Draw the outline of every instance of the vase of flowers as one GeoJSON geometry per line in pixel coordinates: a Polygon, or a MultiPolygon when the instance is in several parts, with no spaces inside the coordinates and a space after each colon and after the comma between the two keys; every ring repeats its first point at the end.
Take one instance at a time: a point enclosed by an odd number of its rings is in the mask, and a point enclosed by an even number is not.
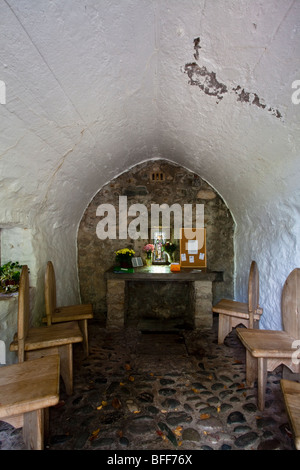
{"type": "Polygon", "coordinates": [[[173,262],[174,260],[174,253],[177,247],[175,244],[169,241],[167,241],[163,246],[163,251],[165,251],[167,255],[169,263],[173,262]]]}
{"type": "Polygon", "coordinates": [[[151,266],[152,262],[152,256],[154,249],[154,245],[152,244],[148,244],[143,247],[143,250],[146,254],[146,262],[147,266],[151,266]]]}
{"type": "Polygon", "coordinates": [[[134,250],[128,248],[124,248],[115,252],[116,256],[116,260],[119,265],[124,268],[131,268],[132,266],[131,258],[133,257],[135,253],[134,250]]]}

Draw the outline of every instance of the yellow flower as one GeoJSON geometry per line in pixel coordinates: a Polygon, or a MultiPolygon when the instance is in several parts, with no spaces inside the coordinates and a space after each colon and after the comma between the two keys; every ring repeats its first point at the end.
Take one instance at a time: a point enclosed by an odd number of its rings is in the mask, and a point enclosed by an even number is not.
{"type": "Polygon", "coordinates": [[[117,256],[118,255],[124,255],[133,256],[135,254],[134,250],[126,248],[122,248],[124,249],[121,249],[115,252],[117,256]]]}

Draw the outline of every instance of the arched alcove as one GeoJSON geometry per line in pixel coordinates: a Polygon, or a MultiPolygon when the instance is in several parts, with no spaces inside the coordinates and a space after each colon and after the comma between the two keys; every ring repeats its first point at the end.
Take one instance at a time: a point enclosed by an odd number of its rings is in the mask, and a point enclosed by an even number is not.
{"type": "MultiPolygon", "coordinates": [[[[129,237],[120,240],[119,225],[119,207],[120,196],[127,196],[127,208],[134,204],[143,204],[150,214],[152,204],[166,204],[170,207],[174,204],[179,204],[184,208],[184,204],[190,204],[194,209],[197,204],[204,206],[204,223],[207,235],[207,269],[223,272],[223,282],[214,282],[213,293],[213,303],[223,297],[232,297],[234,293],[234,221],[228,208],[224,201],[214,189],[198,175],[179,165],[166,160],[152,160],[137,165],[111,180],[100,189],[89,204],[84,213],[79,226],[77,240],[79,281],[82,302],[92,302],[96,317],[101,318],[106,316],[106,291],[105,272],[115,264],[115,251],[127,247],[132,248],[137,256],[144,257],[143,248],[146,243],[153,243],[149,235],[148,239],[142,238],[134,240],[129,237]],[[100,239],[97,235],[97,224],[105,218],[97,216],[97,209],[104,204],[109,204],[116,209],[116,238],[100,239]]],[[[167,288],[163,287],[160,293],[156,285],[153,297],[160,299],[173,293],[167,288]]],[[[179,240],[175,240],[171,230],[170,238],[177,246],[175,260],[179,261],[179,240]]],[[[178,302],[184,304],[186,294],[177,291],[172,294],[177,296],[178,302]]],[[[158,301],[158,307],[163,310],[163,303],[158,301]]],[[[127,225],[134,218],[127,216],[127,225]]],[[[132,304],[132,309],[139,307],[132,304]]],[[[145,288],[149,294],[149,286],[145,288]]],[[[173,287],[178,290],[178,285],[173,287]]]]}

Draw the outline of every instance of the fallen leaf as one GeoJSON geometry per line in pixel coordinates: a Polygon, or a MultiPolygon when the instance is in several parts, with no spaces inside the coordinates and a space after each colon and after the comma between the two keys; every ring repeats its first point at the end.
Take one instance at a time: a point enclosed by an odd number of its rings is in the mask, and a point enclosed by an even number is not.
{"type": "Polygon", "coordinates": [[[161,413],[167,413],[167,410],[161,410],[161,413]]]}
{"type": "Polygon", "coordinates": [[[134,377],[133,376],[129,376],[129,381],[133,382],[134,381],[134,377]]]}
{"type": "Polygon", "coordinates": [[[126,383],[120,382],[120,386],[124,386],[125,384],[126,383]]]}
{"type": "Polygon", "coordinates": [[[101,405],[97,407],[97,410],[101,410],[103,406],[104,405],[101,405]]]}
{"type": "Polygon", "coordinates": [[[177,428],[173,431],[176,436],[180,437],[181,435],[182,428],[181,426],[177,426],[177,428]]]}
{"type": "Polygon", "coordinates": [[[190,389],[195,393],[199,393],[199,390],[195,388],[190,389]]]}
{"type": "Polygon", "coordinates": [[[96,429],[98,430],[93,431],[91,436],[89,437],[89,441],[92,441],[97,438],[98,435],[100,431],[100,428],[96,429]]]}
{"type": "Polygon", "coordinates": [[[131,368],[130,364],[125,364],[125,369],[127,370],[131,370],[131,368]]]}
{"type": "Polygon", "coordinates": [[[245,384],[244,383],[240,383],[237,388],[240,389],[241,389],[245,388],[245,384]]]}
{"type": "Polygon", "coordinates": [[[204,413],[200,415],[200,419],[204,419],[202,420],[210,418],[210,414],[206,413],[204,413]]]}
{"type": "Polygon", "coordinates": [[[106,401],[102,401],[102,405],[105,406],[107,406],[108,403],[106,401]]]}
{"type": "Polygon", "coordinates": [[[164,435],[163,434],[163,432],[159,430],[156,430],[156,433],[160,436],[164,435]]]}
{"type": "Polygon", "coordinates": [[[219,405],[217,408],[217,412],[220,413],[221,409],[221,407],[219,405]]]}
{"type": "Polygon", "coordinates": [[[119,399],[118,398],[114,398],[112,401],[112,406],[116,409],[120,409],[122,405],[119,399]]]}
{"type": "Polygon", "coordinates": [[[182,445],[182,441],[178,441],[178,446],[181,446],[182,445]]]}
{"type": "Polygon", "coordinates": [[[140,413],[140,410],[136,410],[135,409],[134,414],[136,414],[140,413]]]}

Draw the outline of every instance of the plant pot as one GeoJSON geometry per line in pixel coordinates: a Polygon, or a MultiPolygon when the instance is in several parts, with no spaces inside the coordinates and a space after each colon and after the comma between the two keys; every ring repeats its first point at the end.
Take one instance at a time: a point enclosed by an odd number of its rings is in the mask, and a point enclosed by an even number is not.
{"type": "Polygon", "coordinates": [[[126,269],[130,268],[132,267],[131,263],[126,261],[122,261],[121,263],[120,261],[120,267],[126,269]]]}

